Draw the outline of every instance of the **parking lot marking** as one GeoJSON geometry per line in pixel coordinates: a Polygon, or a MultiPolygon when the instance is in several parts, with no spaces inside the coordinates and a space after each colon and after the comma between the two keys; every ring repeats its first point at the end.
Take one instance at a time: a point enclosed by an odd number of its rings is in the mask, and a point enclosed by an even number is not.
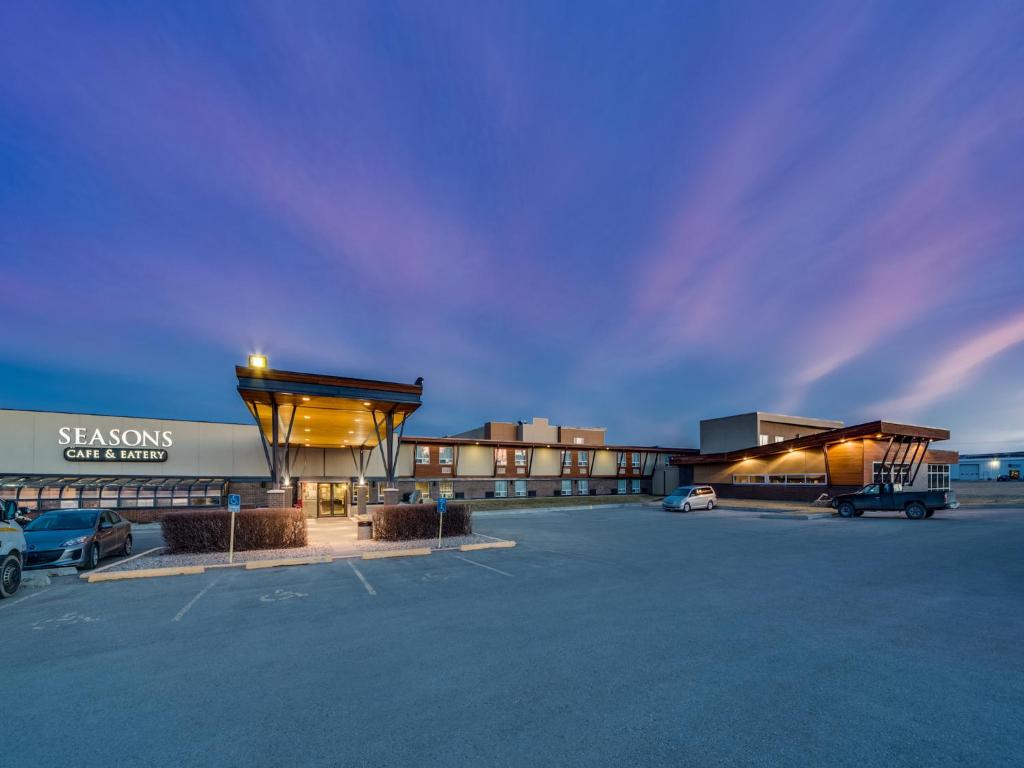
{"type": "Polygon", "coordinates": [[[178,622],[193,606],[197,601],[219,581],[219,579],[214,579],[213,581],[197,593],[176,615],[173,620],[174,622],[178,622]]]}
{"type": "Polygon", "coordinates": [[[352,560],[347,560],[349,565],[370,595],[375,596],[376,592],[356,566],[352,560]]]}
{"type": "Polygon", "coordinates": [[[289,590],[276,589],[274,593],[270,593],[263,595],[259,598],[261,602],[275,602],[297,598],[307,597],[308,593],[297,592],[289,590]]]}
{"type": "Polygon", "coordinates": [[[459,555],[455,555],[456,558],[492,571],[507,577],[514,577],[513,575],[504,571],[468,558],[459,555]]]}
{"type": "Polygon", "coordinates": [[[163,546],[159,546],[136,554],[126,558],[119,559],[80,575],[81,579],[87,580],[90,575],[96,574],[102,572],[115,566],[120,565],[151,554],[155,552],[167,548],[163,546]]]}
{"type": "Polygon", "coordinates": [[[48,590],[44,589],[39,591],[30,593],[29,594],[17,599],[10,602],[6,602],[0,605],[0,610],[6,607],[9,607],[18,604],[38,595],[48,590]]]}
{"type": "Polygon", "coordinates": [[[86,623],[93,623],[99,621],[98,619],[74,612],[68,612],[57,618],[42,619],[35,622],[31,627],[35,630],[58,629],[64,626],[71,626],[86,623]]]}

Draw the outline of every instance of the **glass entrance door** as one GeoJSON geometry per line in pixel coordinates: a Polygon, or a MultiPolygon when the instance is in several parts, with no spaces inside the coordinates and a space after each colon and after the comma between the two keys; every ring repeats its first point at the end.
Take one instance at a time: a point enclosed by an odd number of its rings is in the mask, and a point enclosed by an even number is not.
{"type": "Polygon", "coordinates": [[[349,483],[324,483],[318,483],[317,490],[317,512],[319,517],[347,516],[348,512],[349,492],[349,483]]]}

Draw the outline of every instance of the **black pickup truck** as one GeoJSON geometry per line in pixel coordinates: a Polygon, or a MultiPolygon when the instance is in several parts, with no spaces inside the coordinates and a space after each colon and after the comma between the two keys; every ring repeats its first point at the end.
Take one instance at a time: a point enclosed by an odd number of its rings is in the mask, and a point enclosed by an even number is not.
{"type": "Polygon", "coordinates": [[[901,491],[891,483],[869,484],[854,493],[836,495],[832,500],[832,506],[840,516],[848,518],[862,515],[864,511],[887,510],[897,511],[902,510],[909,519],[923,519],[932,516],[936,510],[959,508],[959,503],[954,492],[938,490],[934,491],[901,491]]]}

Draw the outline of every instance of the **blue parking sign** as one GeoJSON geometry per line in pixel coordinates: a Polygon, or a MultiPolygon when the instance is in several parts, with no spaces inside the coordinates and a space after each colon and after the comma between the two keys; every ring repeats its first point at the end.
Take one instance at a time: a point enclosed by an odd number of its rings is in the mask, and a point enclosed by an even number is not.
{"type": "Polygon", "coordinates": [[[240,494],[228,494],[228,512],[239,512],[241,503],[240,494]]]}
{"type": "Polygon", "coordinates": [[[445,497],[440,497],[437,501],[437,511],[442,514],[446,512],[447,498],[445,497]]]}

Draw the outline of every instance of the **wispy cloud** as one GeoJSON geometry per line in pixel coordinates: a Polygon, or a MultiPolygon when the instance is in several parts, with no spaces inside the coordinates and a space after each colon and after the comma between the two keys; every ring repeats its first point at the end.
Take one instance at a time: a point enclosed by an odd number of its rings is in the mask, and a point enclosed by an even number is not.
{"type": "Polygon", "coordinates": [[[873,408],[875,412],[895,415],[912,414],[969,386],[989,362],[1016,346],[1024,343],[1024,312],[1005,319],[994,326],[960,344],[929,366],[924,375],[910,382],[905,392],[897,398],[875,404],[873,408]]]}

